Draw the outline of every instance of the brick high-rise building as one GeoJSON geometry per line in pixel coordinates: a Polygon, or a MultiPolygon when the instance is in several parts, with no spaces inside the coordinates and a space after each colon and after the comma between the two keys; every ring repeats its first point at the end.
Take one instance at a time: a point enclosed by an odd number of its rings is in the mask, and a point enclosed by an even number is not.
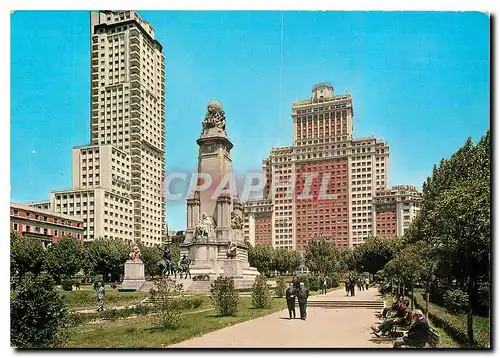
{"type": "MultiPolygon", "coordinates": [[[[166,235],[165,230],[165,60],[161,45],[155,38],[154,28],[134,11],[99,11],[90,13],[91,41],[91,97],[90,144],[73,148],[72,175],[72,190],[52,191],[50,195],[50,209],[58,213],[82,217],[84,226],[84,241],[91,241],[99,237],[119,239],[132,243],[140,241],[149,246],[163,243],[166,235]]],[[[31,204],[46,208],[46,202],[31,204]]]]}
{"type": "Polygon", "coordinates": [[[402,186],[394,186],[390,189],[378,191],[374,197],[373,214],[376,218],[376,236],[388,237],[403,236],[413,220],[420,210],[420,206],[422,201],[422,197],[415,186],[400,185],[402,186]]]}
{"type": "MultiPolygon", "coordinates": [[[[263,160],[263,168],[267,181],[264,191],[264,198],[271,200],[273,210],[271,225],[265,237],[271,236],[273,246],[303,250],[311,239],[318,236],[328,237],[339,246],[351,247],[363,243],[366,238],[377,234],[377,217],[374,213],[373,200],[377,192],[386,190],[388,186],[388,165],[389,147],[383,140],[374,137],[362,138],[353,138],[353,105],[350,93],[335,95],[333,85],[323,83],[313,87],[311,99],[295,101],[292,106],[293,132],[293,146],[272,149],[269,157],[263,160]]],[[[246,222],[249,241],[259,242],[256,237],[252,237],[253,227],[251,222],[246,222]]],[[[253,201],[246,205],[254,211],[260,206],[264,206],[263,201],[253,201]]]]}

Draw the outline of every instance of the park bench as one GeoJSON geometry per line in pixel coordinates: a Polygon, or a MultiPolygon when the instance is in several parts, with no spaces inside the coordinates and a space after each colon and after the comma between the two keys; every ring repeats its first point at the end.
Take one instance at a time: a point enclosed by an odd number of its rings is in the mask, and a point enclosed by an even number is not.
{"type": "MultiPolygon", "coordinates": [[[[422,344],[414,347],[415,348],[424,348],[426,345],[431,348],[435,348],[439,345],[440,337],[437,331],[433,328],[429,326],[429,330],[425,343],[422,344]]],[[[404,332],[397,332],[402,334],[398,336],[403,336],[404,332]]],[[[403,346],[406,347],[408,346],[403,346]]]]}

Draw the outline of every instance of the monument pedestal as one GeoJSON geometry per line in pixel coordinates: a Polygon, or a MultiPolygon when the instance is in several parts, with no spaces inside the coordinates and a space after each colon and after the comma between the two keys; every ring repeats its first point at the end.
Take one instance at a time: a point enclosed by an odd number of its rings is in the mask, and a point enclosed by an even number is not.
{"type": "Polygon", "coordinates": [[[139,291],[142,286],[146,281],[145,279],[144,266],[144,262],[136,262],[128,260],[124,265],[124,279],[122,283],[122,289],[139,291]]]}

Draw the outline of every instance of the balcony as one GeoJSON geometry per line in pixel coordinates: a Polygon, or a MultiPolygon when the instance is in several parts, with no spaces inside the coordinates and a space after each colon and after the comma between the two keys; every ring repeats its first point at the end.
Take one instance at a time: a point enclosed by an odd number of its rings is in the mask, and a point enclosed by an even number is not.
{"type": "Polygon", "coordinates": [[[131,59],[135,59],[140,60],[140,52],[138,51],[131,51],[129,56],[130,56],[131,59]]]}
{"type": "Polygon", "coordinates": [[[130,72],[131,76],[133,74],[140,75],[140,67],[136,66],[131,66],[130,68],[130,72]]]}
{"type": "MultiPolygon", "coordinates": [[[[140,119],[138,117],[134,117],[130,119],[130,122],[131,126],[139,126],[140,128],[141,122],[140,124],[140,119]]],[[[136,110],[135,112],[137,112],[136,110]]]]}
{"type": "Polygon", "coordinates": [[[130,113],[131,119],[132,122],[132,118],[140,118],[141,113],[140,112],[140,111],[136,109],[132,109],[130,113]]]}
{"type": "Polygon", "coordinates": [[[140,75],[135,73],[130,75],[130,81],[132,85],[131,87],[134,88],[138,85],[140,84],[140,75]]]}
{"type": "Polygon", "coordinates": [[[134,45],[140,45],[140,40],[138,36],[139,35],[132,36],[131,34],[130,41],[131,46],[134,45]]]}
{"type": "Polygon", "coordinates": [[[130,50],[131,52],[135,52],[140,53],[140,46],[139,42],[132,42],[131,40],[130,45],[130,50]]]}

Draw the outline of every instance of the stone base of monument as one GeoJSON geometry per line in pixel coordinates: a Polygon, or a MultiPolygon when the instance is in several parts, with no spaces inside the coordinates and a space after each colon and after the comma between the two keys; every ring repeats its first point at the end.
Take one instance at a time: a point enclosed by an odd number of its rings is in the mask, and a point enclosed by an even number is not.
{"type": "Polygon", "coordinates": [[[122,283],[122,289],[139,291],[142,286],[146,281],[145,278],[144,267],[144,263],[140,262],[127,261],[124,266],[124,279],[122,283]]]}

